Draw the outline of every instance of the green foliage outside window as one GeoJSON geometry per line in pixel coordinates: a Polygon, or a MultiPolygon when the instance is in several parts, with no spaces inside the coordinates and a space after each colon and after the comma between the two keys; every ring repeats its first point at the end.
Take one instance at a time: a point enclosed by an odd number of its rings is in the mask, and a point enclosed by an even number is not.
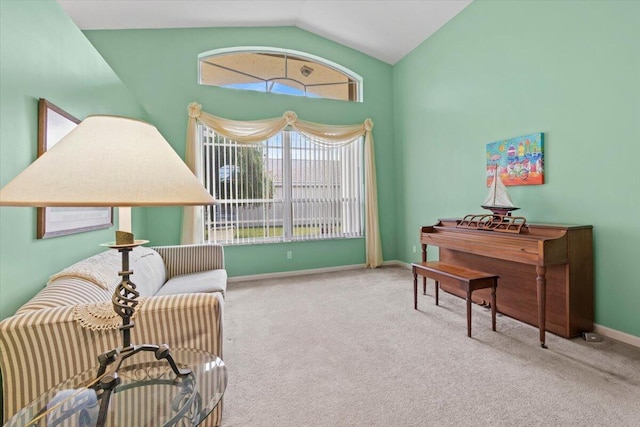
{"type": "MultiPolygon", "coordinates": [[[[261,147],[253,145],[248,145],[241,148],[225,145],[216,140],[213,171],[218,172],[211,178],[215,179],[217,194],[214,196],[221,200],[237,200],[243,205],[252,204],[246,200],[269,199],[273,198],[274,187],[272,177],[264,171],[263,151],[261,147]]],[[[221,138],[216,135],[216,139],[221,138]]]]}

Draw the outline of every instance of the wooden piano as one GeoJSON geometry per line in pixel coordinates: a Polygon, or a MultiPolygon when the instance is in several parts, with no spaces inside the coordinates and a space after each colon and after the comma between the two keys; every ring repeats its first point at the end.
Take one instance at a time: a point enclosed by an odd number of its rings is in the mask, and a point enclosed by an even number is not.
{"type": "MultiPolygon", "coordinates": [[[[593,284],[592,226],[575,226],[526,224],[518,235],[493,231],[458,228],[459,219],[440,219],[437,225],[421,227],[422,261],[427,260],[427,246],[439,246],[439,261],[500,275],[497,291],[497,311],[508,316],[538,327],[541,346],[545,347],[545,330],[563,337],[573,337],[592,330],[594,313],[593,284]]],[[[489,290],[479,290],[474,293],[474,302],[487,304],[490,300],[489,290]]],[[[442,289],[462,297],[459,291],[442,284],[442,289]]]]}

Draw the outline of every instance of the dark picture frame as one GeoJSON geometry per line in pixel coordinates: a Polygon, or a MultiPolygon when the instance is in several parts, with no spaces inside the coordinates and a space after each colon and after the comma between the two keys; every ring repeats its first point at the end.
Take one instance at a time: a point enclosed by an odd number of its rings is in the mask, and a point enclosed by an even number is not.
{"type": "MultiPolygon", "coordinates": [[[[113,207],[46,207],[37,209],[37,238],[42,239],[67,235],[107,228],[113,226],[113,207]]],[[[38,106],[38,145],[37,153],[39,158],[74,128],[81,121],[45,99],[39,99],[38,106]]]]}

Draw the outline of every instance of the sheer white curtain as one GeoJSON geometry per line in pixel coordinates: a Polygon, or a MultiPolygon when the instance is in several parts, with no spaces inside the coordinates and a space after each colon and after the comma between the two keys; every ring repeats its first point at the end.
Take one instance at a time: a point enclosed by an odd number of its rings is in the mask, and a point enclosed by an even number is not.
{"type": "MultiPolygon", "coordinates": [[[[288,111],[278,118],[250,121],[238,121],[221,118],[202,111],[200,104],[194,102],[188,105],[188,120],[186,150],[186,163],[198,177],[202,177],[201,163],[199,156],[200,151],[196,135],[199,122],[221,135],[230,138],[240,143],[253,143],[266,140],[282,131],[288,126],[299,132],[312,142],[327,147],[348,145],[364,135],[365,139],[365,217],[366,267],[375,268],[382,264],[382,252],[379,231],[376,180],[374,154],[374,145],[372,133],[373,123],[371,119],[366,119],[362,124],[348,125],[326,125],[300,120],[294,112],[288,111]]],[[[198,207],[185,207],[183,217],[182,244],[201,243],[203,226],[202,209],[198,207]]]]}

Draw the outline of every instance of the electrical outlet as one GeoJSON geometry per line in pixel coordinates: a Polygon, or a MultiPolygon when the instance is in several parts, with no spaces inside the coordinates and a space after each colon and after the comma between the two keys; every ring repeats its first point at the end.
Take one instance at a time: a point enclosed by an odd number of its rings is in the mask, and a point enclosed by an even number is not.
{"type": "Polygon", "coordinates": [[[417,251],[417,247],[414,245],[412,248],[413,253],[416,253],[417,251]]]}
{"type": "Polygon", "coordinates": [[[287,251],[286,255],[287,259],[292,259],[292,251],[287,251]]]}

